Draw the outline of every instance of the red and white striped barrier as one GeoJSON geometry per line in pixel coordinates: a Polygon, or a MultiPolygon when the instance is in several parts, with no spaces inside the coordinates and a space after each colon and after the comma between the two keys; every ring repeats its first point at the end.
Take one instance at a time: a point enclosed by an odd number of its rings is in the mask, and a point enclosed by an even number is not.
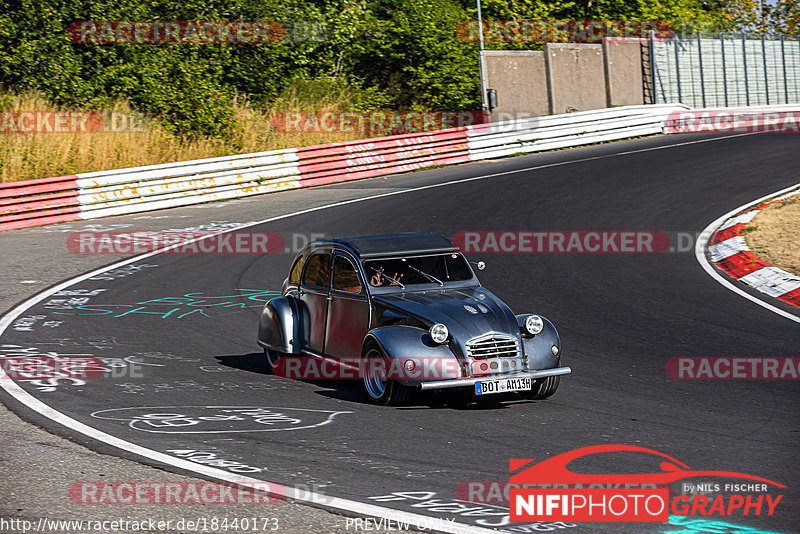
{"type": "Polygon", "coordinates": [[[795,190],[755,206],[747,209],[731,217],[718,228],[709,240],[708,249],[711,261],[733,278],[783,302],[800,307],[800,276],[784,271],[755,255],[746,244],[742,231],[763,208],[773,203],[795,195],[800,194],[800,190],[795,190]]]}
{"type": "Polygon", "coordinates": [[[78,176],[69,176],[0,184],[0,229],[7,229],[69,221],[80,219],[80,208],[78,200],[79,188],[77,182],[78,176]]]}
{"type": "Polygon", "coordinates": [[[426,132],[260,153],[107,171],[84,173],[70,176],[4,184],[0,184],[0,230],[139,212],[241,197],[277,191],[406,172],[434,165],[448,165],[470,161],[466,127],[432,132],[426,132]]]}
{"type": "Polygon", "coordinates": [[[525,153],[577,146],[664,132],[668,117],[678,111],[688,110],[687,105],[664,105],[630,106],[470,126],[315,146],[90,173],[6,184],[0,184],[0,230],[139,212],[235,198],[284,190],[401,173],[436,165],[448,165],[525,153]]]}
{"type": "Polygon", "coordinates": [[[406,172],[434,165],[446,165],[466,162],[470,161],[466,127],[452,129],[393,136],[301,148],[297,150],[300,186],[311,186],[406,172]]]}
{"type": "Polygon", "coordinates": [[[295,148],[255,154],[216,158],[116,170],[85,173],[64,177],[0,184],[0,230],[138,212],[240,197],[298,187],[295,148]]]}

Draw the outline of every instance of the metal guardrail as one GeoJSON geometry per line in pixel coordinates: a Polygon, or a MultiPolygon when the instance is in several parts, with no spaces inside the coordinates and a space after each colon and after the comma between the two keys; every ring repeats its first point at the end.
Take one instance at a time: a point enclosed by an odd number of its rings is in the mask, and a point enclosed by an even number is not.
{"type": "Polygon", "coordinates": [[[437,165],[447,165],[634,137],[662,133],[668,116],[673,112],[689,109],[686,105],[657,105],[621,107],[370,139],[233,156],[80,174],[55,178],[0,184],[0,230],[139,212],[241,197],[290,189],[400,173],[437,165]]]}
{"type": "Polygon", "coordinates": [[[633,137],[662,133],[666,119],[672,113],[682,110],[689,110],[688,106],[678,105],[650,105],[646,106],[630,106],[550,116],[484,125],[470,126],[469,143],[471,160],[475,160],[506,156],[512,154],[534,152],[582,145],[633,137]]]}

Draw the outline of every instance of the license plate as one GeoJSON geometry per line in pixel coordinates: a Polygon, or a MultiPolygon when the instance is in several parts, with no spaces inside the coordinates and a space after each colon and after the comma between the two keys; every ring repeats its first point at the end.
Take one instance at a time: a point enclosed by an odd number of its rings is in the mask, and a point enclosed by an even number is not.
{"type": "Polygon", "coordinates": [[[527,391],[532,389],[532,383],[530,378],[509,378],[507,379],[500,379],[480,381],[475,383],[475,391],[476,395],[480,395],[498,393],[518,391],[527,391]]]}

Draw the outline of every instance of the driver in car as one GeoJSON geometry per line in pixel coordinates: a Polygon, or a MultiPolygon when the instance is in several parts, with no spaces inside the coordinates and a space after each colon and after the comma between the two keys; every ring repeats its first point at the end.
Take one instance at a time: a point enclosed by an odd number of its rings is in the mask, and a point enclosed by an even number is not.
{"type": "Polygon", "coordinates": [[[392,279],[383,274],[384,270],[384,266],[380,266],[376,271],[374,275],[370,279],[370,284],[375,287],[383,286],[384,280],[390,280],[389,286],[396,286],[403,276],[403,274],[395,273],[392,279]]]}

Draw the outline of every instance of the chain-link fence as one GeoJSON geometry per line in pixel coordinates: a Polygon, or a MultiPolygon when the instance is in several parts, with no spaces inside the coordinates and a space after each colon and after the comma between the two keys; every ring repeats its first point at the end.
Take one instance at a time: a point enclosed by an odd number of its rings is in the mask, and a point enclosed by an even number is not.
{"type": "Polygon", "coordinates": [[[745,33],[723,33],[710,36],[698,34],[691,38],[676,36],[667,41],[649,40],[648,49],[652,103],[681,103],[695,107],[772,105],[794,103],[800,103],[800,35],[771,36],[745,33]]]}

